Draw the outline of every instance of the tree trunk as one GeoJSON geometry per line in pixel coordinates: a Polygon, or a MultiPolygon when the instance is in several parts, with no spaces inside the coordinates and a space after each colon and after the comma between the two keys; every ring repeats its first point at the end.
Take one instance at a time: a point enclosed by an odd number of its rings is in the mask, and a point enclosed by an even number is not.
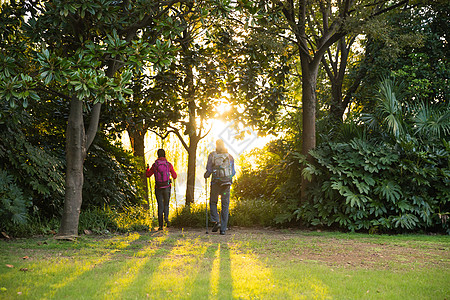
{"type": "Polygon", "coordinates": [[[352,37],[347,40],[343,36],[338,42],[336,52],[333,57],[329,51],[328,65],[326,60],[324,58],[323,60],[326,71],[331,82],[331,95],[330,114],[332,122],[337,123],[342,123],[344,113],[348,105],[343,99],[342,89],[348,63],[348,59],[351,47],[354,42],[356,37],[352,37]]]}
{"type": "MultiPolygon", "coordinates": [[[[186,206],[190,206],[194,202],[195,190],[196,166],[196,155],[199,138],[199,134],[197,132],[196,111],[196,107],[195,103],[192,99],[188,104],[189,116],[189,121],[187,131],[189,137],[188,158],[187,182],[186,187],[186,206]]],[[[190,87],[189,91],[191,96],[193,95],[193,77],[192,72],[188,72],[188,77],[190,80],[190,87]]]]}
{"type": "Polygon", "coordinates": [[[101,108],[101,103],[95,104],[92,110],[90,124],[86,135],[83,116],[83,102],[74,97],[70,103],[70,109],[68,123],[66,133],[66,163],[65,198],[62,218],[58,236],[60,238],[72,238],[78,236],[78,230],[79,218],[82,202],[82,191],[84,179],[83,172],[83,167],[87,152],[95,137],[98,127],[101,108]]]}
{"type": "Polygon", "coordinates": [[[129,135],[133,153],[138,159],[140,159],[142,164],[146,163],[145,162],[145,132],[141,130],[137,130],[131,129],[130,128],[127,130],[129,135]]]}
{"type": "MultiPolygon", "coordinates": [[[[303,109],[302,120],[303,129],[302,138],[302,154],[306,157],[307,161],[311,161],[311,157],[309,151],[315,148],[316,144],[316,129],[315,125],[316,121],[316,92],[318,68],[319,64],[317,63],[309,63],[307,58],[303,58],[301,61],[302,69],[302,105],[303,109]]],[[[301,185],[301,197],[302,201],[306,201],[306,191],[309,185],[309,181],[302,176],[301,185]]]]}
{"type": "MultiPolygon", "coordinates": [[[[98,127],[101,107],[101,103],[96,103],[93,108],[92,115],[87,133],[84,128],[82,102],[77,99],[73,98],[71,102],[68,125],[66,135],[66,162],[67,166],[66,179],[66,185],[64,209],[60,229],[58,235],[62,238],[65,236],[77,236],[79,217],[82,201],[83,173],[83,165],[87,152],[95,137],[98,127]]],[[[123,33],[126,37],[125,41],[130,42],[135,38],[137,33],[141,29],[151,25],[154,21],[154,15],[147,15],[144,22],[140,22],[124,29],[123,33]]],[[[114,75],[124,65],[118,60],[108,58],[108,66],[105,75],[112,79],[114,75]]],[[[167,10],[176,3],[168,3],[167,10]]]]}
{"type": "Polygon", "coordinates": [[[64,209],[58,236],[62,238],[69,237],[69,238],[78,236],[78,227],[80,211],[82,202],[83,172],[83,165],[86,154],[86,138],[83,120],[83,115],[82,102],[76,98],[72,98],[70,106],[70,111],[66,134],[66,168],[65,195],[64,209]]]}
{"type": "Polygon", "coordinates": [[[146,170],[145,159],[145,130],[134,129],[129,127],[127,130],[130,140],[134,156],[139,159],[139,164],[144,167],[144,170],[141,174],[141,181],[143,185],[145,202],[144,208],[149,210],[149,199],[148,194],[149,190],[148,183],[145,171],[146,170]]]}
{"type": "MultiPolygon", "coordinates": [[[[197,149],[200,133],[198,133],[197,122],[197,107],[195,101],[195,94],[194,75],[193,68],[191,64],[192,54],[185,57],[186,61],[185,65],[186,75],[187,91],[186,98],[189,99],[188,105],[188,109],[189,121],[187,125],[186,131],[189,137],[189,145],[187,149],[188,153],[188,164],[186,188],[186,192],[185,205],[189,206],[194,203],[195,189],[196,167],[196,155],[197,149]]],[[[184,53],[189,53],[186,44],[183,48],[184,53]]],[[[190,36],[190,33],[187,32],[186,36],[190,36]]]]}
{"type": "Polygon", "coordinates": [[[195,135],[190,136],[190,142],[188,150],[188,164],[187,173],[186,196],[186,205],[189,206],[195,202],[195,192],[196,170],[196,156],[198,144],[199,140],[197,135],[193,134],[195,135]]]}
{"type": "Polygon", "coordinates": [[[343,115],[346,108],[347,107],[342,107],[344,106],[342,94],[342,80],[336,79],[332,79],[331,82],[331,97],[330,114],[332,117],[332,122],[341,123],[343,122],[343,115]]]}

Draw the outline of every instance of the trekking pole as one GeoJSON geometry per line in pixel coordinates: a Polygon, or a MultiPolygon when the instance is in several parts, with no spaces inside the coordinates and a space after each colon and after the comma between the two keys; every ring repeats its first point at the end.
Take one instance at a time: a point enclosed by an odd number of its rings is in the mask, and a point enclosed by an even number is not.
{"type": "Polygon", "coordinates": [[[149,188],[150,184],[149,183],[149,179],[150,178],[146,177],[147,181],[147,196],[146,198],[148,207],[147,208],[149,212],[150,208],[150,202],[149,193],[151,193],[150,189],[149,188]]]}
{"type": "Polygon", "coordinates": [[[177,195],[176,188],[176,181],[175,178],[173,182],[174,184],[174,195],[175,199],[176,213],[176,214],[178,218],[178,214],[177,201],[177,197],[176,193],[177,195]]]}
{"type": "Polygon", "coordinates": [[[206,234],[210,233],[208,231],[208,191],[207,178],[205,178],[205,208],[206,224],[206,234]]]}
{"type": "Polygon", "coordinates": [[[151,179],[149,179],[150,187],[150,195],[151,199],[152,213],[152,218],[155,218],[154,211],[154,204],[152,190],[152,186],[151,179]]]}

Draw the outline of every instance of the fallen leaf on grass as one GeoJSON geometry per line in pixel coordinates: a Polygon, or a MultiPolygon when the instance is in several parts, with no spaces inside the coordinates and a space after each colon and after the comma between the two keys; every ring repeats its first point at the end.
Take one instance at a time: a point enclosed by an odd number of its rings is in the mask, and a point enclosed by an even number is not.
{"type": "Polygon", "coordinates": [[[11,239],[10,238],[5,232],[1,232],[2,236],[7,239],[11,239]]]}
{"type": "Polygon", "coordinates": [[[25,260],[28,259],[30,258],[28,256],[25,256],[21,258],[25,260]]]}
{"type": "Polygon", "coordinates": [[[6,264],[6,267],[10,268],[14,268],[14,266],[9,264],[6,264]]]}
{"type": "Polygon", "coordinates": [[[28,271],[28,268],[21,268],[20,271],[24,271],[24,272],[28,271]]]}

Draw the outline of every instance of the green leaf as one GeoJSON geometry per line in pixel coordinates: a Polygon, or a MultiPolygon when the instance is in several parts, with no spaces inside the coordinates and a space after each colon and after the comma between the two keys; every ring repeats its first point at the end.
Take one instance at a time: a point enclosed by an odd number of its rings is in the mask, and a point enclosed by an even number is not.
{"type": "Polygon", "coordinates": [[[397,207],[403,212],[411,210],[412,206],[405,200],[402,200],[397,202],[397,207]]]}
{"type": "Polygon", "coordinates": [[[393,217],[392,221],[393,221],[394,228],[402,228],[412,230],[415,226],[419,221],[417,217],[411,214],[405,214],[399,216],[393,217]]]}
{"type": "Polygon", "coordinates": [[[30,94],[30,98],[36,101],[39,101],[40,99],[39,95],[37,93],[33,91],[31,91],[30,94]]]}
{"type": "Polygon", "coordinates": [[[357,188],[360,193],[368,194],[370,190],[370,187],[365,182],[361,182],[355,179],[354,178],[353,182],[357,188]]]}
{"type": "Polygon", "coordinates": [[[389,201],[393,203],[396,203],[400,198],[403,195],[400,186],[392,181],[387,181],[385,180],[382,185],[376,188],[375,191],[376,192],[380,194],[389,201]]]}

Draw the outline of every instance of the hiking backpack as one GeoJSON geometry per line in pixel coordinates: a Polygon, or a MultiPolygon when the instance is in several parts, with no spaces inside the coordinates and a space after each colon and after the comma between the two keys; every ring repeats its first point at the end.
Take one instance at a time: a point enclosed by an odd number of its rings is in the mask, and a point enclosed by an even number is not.
{"type": "Polygon", "coordinates": [[[171,181],[170,178],[170,166],[169,162],[157,160],[156,162],[155,160],[155,179],[156,187],[161,188],[170,186],[171,181]]]}
{"type": "Polygon", "coordinates": [[[212,159],[212,164],[214,172],[214,179],[220,182],[222,185],[227,184],[231,184],[232,182],[232,177],[233,175],[231,163],[229,154],[227,153],[221,153],[213,152],[212,159]]]}

